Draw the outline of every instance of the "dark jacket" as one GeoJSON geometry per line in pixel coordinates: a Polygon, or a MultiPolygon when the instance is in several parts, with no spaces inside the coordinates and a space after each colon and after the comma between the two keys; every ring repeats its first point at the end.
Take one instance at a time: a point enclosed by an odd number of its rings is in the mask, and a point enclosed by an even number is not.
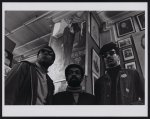
{"type": "MultiPolygon", "coordinates": [[[[37,85],[38,83],[36,71],[36,65],[26,61],[23,61],[14,66],[8,75],[5,81],[5,104],[8,105],[34,105],[36,104],[37,94],[37,85]]],[[[51,104],[52,100],[52,98],[54,91],[54,86],[53,82],[49,76],[47,75],[48,93],[47,100],[46,98],[47,102],[46,104],[51,104]]]]}
{"type": "MultiPolygon", "coordinates": [[[[56,105],[74,105],[75,103],[75,102],[72,92],[64,91],[65,92],[60,92],[55,94],[53,100],[53,104],[56,105]]],[[[94,95],[84,92],[80,92],[78,100],[78,103],[75,105],[94,105],[95,103],[95,99],[94,95]]]]}
{"type": "MultiPolygon", "coordinates": [[[[139,104],[144,104],[144,85],[143,87],[138,73],[136,70],[125,69],[121,69],[117,75],[116,82],[116,104],[118,105],[122,105],[139,104]]],[[[99,104],[104,105],[108,105],[110,104],[111,94],[111,79],[107,72],[101,78],[96,81],[95,85],[95,89],[96,103],[99,104]]]]}

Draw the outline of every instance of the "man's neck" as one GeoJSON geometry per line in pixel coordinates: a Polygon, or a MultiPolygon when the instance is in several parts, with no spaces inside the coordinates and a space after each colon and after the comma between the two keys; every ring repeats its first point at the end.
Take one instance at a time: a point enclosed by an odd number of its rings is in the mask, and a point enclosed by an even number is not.
{"type": "Polygon", "coordinates": [[[81,86],[75,87],[67,86],[66,91],[74,93],[80,93],[82,91],[82,87],[81,86]]]}
{"type": "Polygon", "coordinates": [[[107,69],[107,71],[111,78],[112,77],[116,77],[118,73],[121,68],[121,66],[119,64],[118,66],[110,68],[107,69]]]}
{"type": "Polygon", "coordinates": [[[43,66],[38,62],[34,63],[44,72],[47,73],[48,72],[47,69],[49,68],[46,68],[43,66]]]}

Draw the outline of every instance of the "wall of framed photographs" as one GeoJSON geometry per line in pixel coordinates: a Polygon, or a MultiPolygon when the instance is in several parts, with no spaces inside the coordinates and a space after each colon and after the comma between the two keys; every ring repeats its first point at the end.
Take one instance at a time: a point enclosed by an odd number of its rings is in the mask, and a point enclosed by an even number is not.
{"type": "Polygon", "coordinates": [[[102,66],[101,65],[101,59],[99,55],[100,45],[101,44],[100,41],[100,34],[102,27],[101,21],[100,21],[98,16],[97,16],[96,12],[89,12],[88,15],[88,29],[87,29],[88,31],[86,35],[86,65],[85,75],[87,76],[86,79],[86,84],[85,88],[86,92],[94,94],[94,86],[95,82],[101,75],[102,74],[101,71],[102,66]]]}
{"type": "MultiPolygon", "coordinates": [[[[131,11],[131,12],[127,14],[123,14],[119,16],[118,16],[112,20],[105,23],[106,26],[103,28],[103,32],[110,30],[111,32],[111,38],[110,42],[112,41],[117,42],[120,49],[121,63],[122,67],[124,68],[131,69],[135,69],[138,71],[142,81],[144,84],[145,70],[145,12],[143,11],[131,11]]],[[[106,37],[102,38],[99,40],[105,39],[105,38],[106,37]]],[[[102,43],[101,40],[100,42],[102,43]]],[[[102,45],[105,43],[101,44],[102,45]]]]}
{"type": "Polygon", "coordinates": [[[122,67],[125,68],[132,69],[136,69],[139,73],[142,80],[144,79],[144,68],[145,64],[144,59],[144,49],[142,52],[141,49],[145,47],[144,35],[145,35],[145,22],[144,18],[145,14],[143,11],[132,11],[132,12],[118,17],[109,23],[108,24],[101,21],[97,16],[96,12],[89,12],[88,14],[88,18],[86,38],[86,56],[85,60],[86,64],[85,71],[86,78],[85,83],[85,88],[86,92],[94,94],[94,85],[96,80],[104,74],[105,68],[104,63],[100,56],[99,55],[99,51],[102,46],[107,43],[112,41],[118,43],[120,49],[121,63],[122,67]],[[136,41],[138,36],[138,38],[139,42],[136,41]]]}
{"type": "Polygon", "coordinates": [[[132,15],[130,15],[123,19],[119,21],[115,22],[116,32],[117,42],[120,49],[121,61],[122,67],[129,69],[135,69],[138,71],[141,78],[143,80],[145,76],[145,49],[144,51],[145,45],[145,14],[142,10],[142,12],[139,13],[138,11],[136,14],[136,12],[132,15]]]}

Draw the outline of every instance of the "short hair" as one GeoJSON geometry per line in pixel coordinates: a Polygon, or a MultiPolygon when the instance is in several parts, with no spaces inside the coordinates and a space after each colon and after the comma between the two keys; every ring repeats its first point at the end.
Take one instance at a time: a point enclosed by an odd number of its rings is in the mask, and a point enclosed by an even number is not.
{"type": "Polygon", "coordinates": [[[99,54],[102,55],[107,52],[113,49],[117,52],[115,53],[119,55],[119,48],[117,44],[113,42],[110,42],[110,43],[103,45],[103,46],[100,50],[99,54]]]}
{"type": "Polygon", "coordinates": [[[51,48],[53,47],[48,46],[44,46],[46,47],[41,48],[38,52],[37,54],[38,56],[42,49],[43,50],[52,51],[54,55],[54,61],[55,59],[55,53],[53,49],[51,48]]]}
{"type": "Polygon", "coordinates": [[[76,64],[71,64],[67,66],[65,70],[65,74],[66,78],[69,70],[69,69],[74,68],[78,68],[81,72],[82,78],[84,75],[84,71],[82,67],[80,65],[76,64]]]}

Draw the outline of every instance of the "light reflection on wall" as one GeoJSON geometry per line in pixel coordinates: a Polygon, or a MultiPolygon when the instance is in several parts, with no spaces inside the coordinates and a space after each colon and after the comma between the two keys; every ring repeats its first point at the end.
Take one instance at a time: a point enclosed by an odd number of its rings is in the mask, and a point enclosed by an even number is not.
{"type": "Polygon", "coordinates": [[[54,83],[55,87],[55,89],[54,94],[60,92],[65,91],[67,86],[66,80],[65,79],[61,81],[59,81],[54,83]]]}

